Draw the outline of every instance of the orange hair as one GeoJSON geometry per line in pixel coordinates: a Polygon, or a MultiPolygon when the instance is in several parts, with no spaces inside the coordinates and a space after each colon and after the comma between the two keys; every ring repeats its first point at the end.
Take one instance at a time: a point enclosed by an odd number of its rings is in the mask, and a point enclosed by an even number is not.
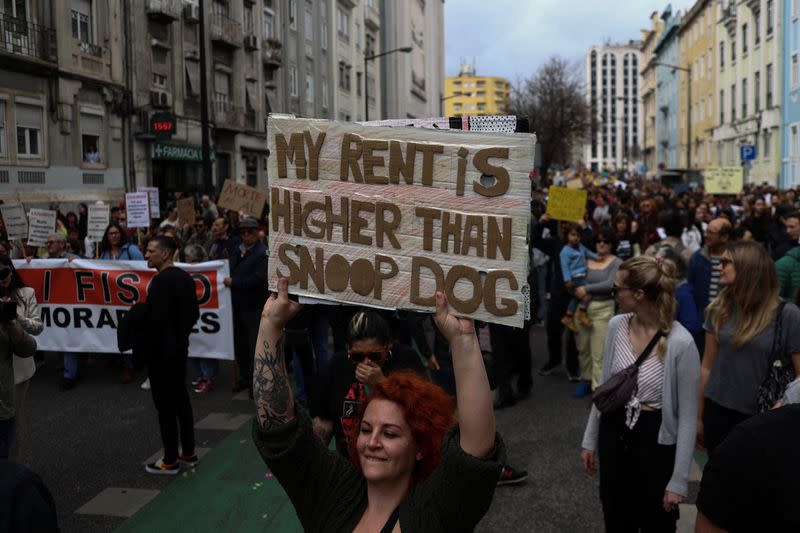
{"type": "Polygon", "coordinates": [[[413,482],[424,480],[438,465],[441,459],[443,438],[455,423],[455,400],[443,389],[416,373],[408,371],[399,371],[380,381],[375,385],[371,394],[361,405],[357,422],[353,427],[353,434],[346,435],[349,453],[351,461],[360,473],[361,468],[356,445],[358,434],[365,410],[373,399],[385,399],[398,404],[404,413],[404,417],[411,430],[414,441],[423,456],[416,464],[413,475],[413,482]]]}

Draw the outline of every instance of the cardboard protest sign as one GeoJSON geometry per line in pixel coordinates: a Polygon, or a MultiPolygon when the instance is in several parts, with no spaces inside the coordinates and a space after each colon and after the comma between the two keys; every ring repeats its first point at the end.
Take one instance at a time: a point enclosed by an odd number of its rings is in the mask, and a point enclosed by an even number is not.
{"type": "Polygon", "coordinates": [[[87,227],[87,236],[93,241],[98,242],[102,239],[109,222],[109,206],[104,204],[94,204],[88,206],[87,227]]]}
{"type": "Polygon", "coordinates": [[[574,178],[568,179],[565,184],[567,188],[572,189],[582,189],[584,186],[583,181],[580,177],[576,177],[574,178]]]}
{"type": "Polygon", "coordinates": [[[291,293],[371,306],[433,311],[436,289],[444,290],[455,313],[489,322],[521,326],[524,320],[525,288],[528,269],[527,229],[529,217],[530,185],[528,174],[534,157],[535,135],[474,133],[417,128],[386,128],[317,120],[270,117],[268,131],[270,190],[270,285],[274,290],[278,276],[288,276],[291,293]]]}
{"type": "Polygon", "coordinates": [[[192,225],[195,222],[196,214],[194,199],[190,197],[188,198],[182,198],[177,201],[178,217],[181,225],[186,224],[192,225]]]}
{"type": "Polygon", "coordinates": [[[0,215],[2,216],[8,237],[9,241],[20,241],[28,237],[28,221],[22,204],[4,204],[0,206],[0,215]]]}
{"type": "Polygon", "coordinates": [[[31,209],[29,212],[29,222],[28,245],[33,246],[44,246],[49,236],[55,232],[56,222],[56,211],[37,209],[31,209]]]}
{"type": "Polygon", "coordinates": [[[126,193],[125,197],[125,201],[127,216],[127,226],[130,228],[148,228],[150,224],[149,204],[148,193],[144,192],[138,192],[134,193],[126,193]]]}
{"type": "Polygon", "coordinates": [[[738,166],[730,167],[714,167],[706,169],[705,173],[705,192],[711,194],[737,194],[743,189],[743,168],[738,166]]]}
{"type": "Polygon", "coordinates": [[[262,214],[264,206],[268,200],[268,195],[264,192],[229,179],[224,182],[222,192],[217,205],[226,209],[243,212],[253,217],[260,218],[262,214]]]}
{"type": "Polygon", "coordinates": [[[156,187],[138,187],[136,192],[144,192],[148,193],[149,202],[150,208],[150,214],[151,218],[158,218],[161,216],[160,212],[159,193],[159,189],[156,187]]]}
{"type": "Polygon", "coordinates": [[[586,207],[587,191],[577,189],[558,187],[550,187],[548,190],[547,212],[552,219],[573,222],[583,220],[586,207]]]}

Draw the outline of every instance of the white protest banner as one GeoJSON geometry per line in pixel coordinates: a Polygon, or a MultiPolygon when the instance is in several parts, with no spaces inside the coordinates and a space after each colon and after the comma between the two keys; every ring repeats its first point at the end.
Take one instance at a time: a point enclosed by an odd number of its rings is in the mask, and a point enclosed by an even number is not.
{"type": "Polygon", "coordinates": [[[130,228],[148,228],[150,224],[149,206],[148,193],[144,192],[138,192],[134,193],[125,193],[125,204],[127,215],[127,226],[130,228]]]}
{"type": "Polygon", "coordinates": [[[376,307],[433,311],[436,289],[444,290],[455,313],[484,321],[523,326],[528,257],[526,238],[530,207],[530,183],[528,174],[534,158],[535,136],[527,134],[475,133],[431,129],[373,127],[319,120],[270,117],[268,131],[270,190],[270,248],[273,252],[268,280],[273,290],[278,276],[290,277],[290,293],[376,307]]]}
{"type": "Polygon", "coordinates": [[[0,206],[0,215],[2,216],[8,237],[9,241],[21,241],[28,237],[28,221],[22,204],[4,204],[0,206]]]}
{"type": "Polygon", "coordinates": [[[156,187],[138,187],[136,192],[144,192],[148,194],[150,210],[150,214],[151,218],[158,218],[161,216],[160,212],[159,193],[159,189],[156,187]]]}
{"type": "MultiPolygon", "coordinates": [[[[110,261],[50,259],[40,260],[33,259],[30,264],[23,260],[15,260],[14,265],[25,283],[34,288],[44,327],[43,333],[36,337],[38,348],[42,350],[94,353],[117,353],[117,324],[134,303],[146,301],[146,290],[156,271],[148,268],[145,261],[110,261]]],[[[213,261],[199,264],[176,264],[191,275],[195,282],[200,310],[200,317],[190,337],[189,356],[233,360],[233,337],[230,289],[224,286],[223,279],[229,275],[228,261],[213,261]]]]}
{"type": "Polygon", "coordinates": [[[29,212],[29,225],[28,240],[27,244],[31,246],[44,246],[49,236],[55,232],[56,226],[56,211],[37,209],[31,209],[29,212]]]}
{"type": "Polygon", "coordinates": [[[106,229],[109,223],[109,206],[104,204],[93,204],[88,206],[87,229],[87,236],[93,241],[98,242],[102,240],[106,229]]]}

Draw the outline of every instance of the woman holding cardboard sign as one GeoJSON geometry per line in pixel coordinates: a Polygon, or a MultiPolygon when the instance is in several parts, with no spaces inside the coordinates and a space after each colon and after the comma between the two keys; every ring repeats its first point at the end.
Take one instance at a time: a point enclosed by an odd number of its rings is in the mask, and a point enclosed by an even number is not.
{"type": "Polygon", "coordinates": [[[313,434],[308,414],[294,403],[281,348],[283,327],[302,307],[289,299],[287,278],[278,280],[278,294],[267,301],[262,315],[255,359],[254,385],[257,413],[253,428],[254,441],[265,461],[288,494],[306,531],[395,532],[471,531],[489,508],[501,467],[493,458],[502,455],[502,444],[496,434],[490,389],[472,321],[450,315],[445,294],[437,292],[435,322],[452,347],[459,411],[459,425],[454,427],[455,413],[451,398],[440,388],[416,376],[400,372],[376,383],[361,410],[358,435],[350,450],[351,462],[324,446],[313,434]]]}

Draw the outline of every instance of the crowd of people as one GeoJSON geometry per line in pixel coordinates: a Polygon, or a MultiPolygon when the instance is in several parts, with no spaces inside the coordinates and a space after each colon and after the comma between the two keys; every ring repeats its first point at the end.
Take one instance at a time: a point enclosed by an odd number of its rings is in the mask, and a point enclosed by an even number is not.
{"type": "MultiPolygon", "coordinates": [[[[533,187],[529,233],[531,317],[523,329],[475,323],[450,316],[445,297],[439,294],[435,316],[405,311],[382,312],[350,306],[301,306],[288,298],[286,280],[278,280],[279,294],[268,297],[269,255],[267,218],[251,218],[217,207],[212,196],[197,197],[194,221],[180,221],[175,196],[147,231],[128,229],[124,204],[111,208],[111,221],[97,244],[87,236],[87,206],[62,216],[57,203],[57,227],[43,248],[8,242],[0,225],[0,283],[4,298],[18,301],[17,320],[0,323],[0,356],[9,356],[0,373],[0,457],[11,454],[15,423],[20,426],[26,386],[34,372],[35,337],[43,328],[34,302],[10,259],[89,257],[107,260],[144,260],[159,272],[147,298],[163,302],[180,333],[169,346],[181,363],[167,366],[145,345],[120,358],[123,384],[132,382],[137,351],[145,353],[149,379],[141,385],[152,390],[165,450],[164,458],[147,466],[148,473],[173,474],[196,462],[191,404],[185,388],[189,323],[195,311],[183,305],[192,299],[175,263],[228,260],[231,275],[223,280],[232,293],[236,391],[247,391],[258,407],[253,434],[260,453],[285,488],[307,530],[325,530],[318,517],[325,516],[346,529],[391,531],[397,522],[412,530],[472,529],[489,506],[495,485],[525,481],[527,474],[507,464],[501,437],[495,434],[493,409],[510,408],[531,393],[533,382],[529,329],[543,327],[547,335],[547,361],[537,374],[557,376],[563,364],[577,399],[586,397],[633,365],[638,369],[636,390],[624,407],[608,413],[592,406],[581,445],[581,465],[588,474],[600,473],[600,497],[607,531],[674,531],[680,505],[689,495],[689,469],[696,447],[711,454],[698,501],[698,526],[736,531],[739,510],[721,504],[732,487],[724,482],[742,451],[765,443],[761,433],[798,420],[792,407],[799,386],[764,393],[764,385],[779,367],[794,378],[800,367],[800,203],[795,192],[748,184],[738,195],[708,195],[701,187],[671,186],[635,179],[591,185],[583,220],[554,221],[547,211],[548,187],[533,187]],[[421,509],[437,508],[436,527],[420,522],[421,509]],[[779,406],[780,415],[763,412],[779,406]],[[17,383],[12,394],[4,385],[17,383]]],[[[218,386],[219,360],[195,358],[193,389],[201,396],[218,386]]],[[[71,390],[80,379],[81,354],[63,353],[63,390],[71,390]]],[[[146,327],[157,313],[150,305],[134,328],[146,327]]],[[[780,514],[769,523],[782,530],[795,519],[780,514]]]]}

